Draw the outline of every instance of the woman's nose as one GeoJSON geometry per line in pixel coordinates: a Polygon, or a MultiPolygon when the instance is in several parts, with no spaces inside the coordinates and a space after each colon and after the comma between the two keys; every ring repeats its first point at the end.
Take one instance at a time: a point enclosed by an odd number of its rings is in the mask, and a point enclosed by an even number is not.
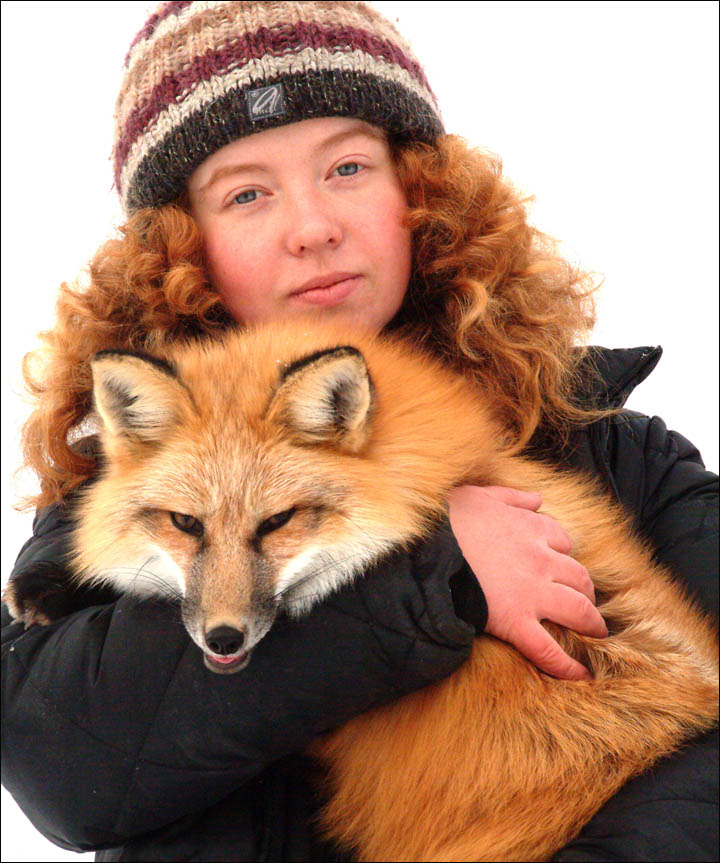
{"type": "Polygon", "coordinates": [[[342,241],[343,233],[338,215],[330,201],[320,192],[312,191],[295,200],[288,213],[287,236],[287,246],[292,255],[300,255],[338,246],[342,241]]]}

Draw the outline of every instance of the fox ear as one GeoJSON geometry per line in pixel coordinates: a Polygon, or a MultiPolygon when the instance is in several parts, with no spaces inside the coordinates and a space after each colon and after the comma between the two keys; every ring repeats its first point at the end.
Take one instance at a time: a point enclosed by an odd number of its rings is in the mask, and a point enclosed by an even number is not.
{"type": "Polygon", "coordinates": [[[344,346],[310,355],[294,363],[286,369],[269,407],[268,417],[286,425],[304,442],[332,442],[346,451],[357,452],[367,440],[374,399],[374,389],[363,355],[354,347],[344,346]]]}
{"type": "Polygon", "coordinates": [[[122,351],[108,350],[97,353],[91,362],[95,406],[104,426],[106,434],[118,442],[124,439],[140,443],[150,443],[162,440],[178,419],[183,404],[187,403],[189,395],[173,367],[162,360],[149,356],[122,351]]]}

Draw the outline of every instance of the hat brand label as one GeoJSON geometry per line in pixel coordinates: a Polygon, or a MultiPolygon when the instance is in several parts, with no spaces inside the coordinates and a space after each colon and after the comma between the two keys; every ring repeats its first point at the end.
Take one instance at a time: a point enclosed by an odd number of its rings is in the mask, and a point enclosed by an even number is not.
{"type": "Polygon", "coordinates": [[[278,83],[265,87],[256,89],[247,92],[247,106],[250,121],[255,121],[271,117],[279,116],[285,113],[284,91],[282,83],[278,83]]]}

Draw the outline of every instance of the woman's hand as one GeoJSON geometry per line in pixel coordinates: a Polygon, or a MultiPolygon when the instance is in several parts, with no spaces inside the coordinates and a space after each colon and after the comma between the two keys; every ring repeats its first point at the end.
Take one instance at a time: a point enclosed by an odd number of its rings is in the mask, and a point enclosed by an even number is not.
{"type": "Polygon", "coordinates": [[[570,679],[589,679],[590,675],[586,668],[566,654],[539,621],[545,619],[592,637],[607,637],[607,626],[595,606],[594,588],[586,568],[570,557],[571,542],[563,528],[551,518],[536,512],[543,502],[540,495],[502,487],[463,486],[453,490],[448,499],[451,527],[465,558],[478,580],[486,598],[489,614],[486,632],[511,644],[541,670],[559,678],[570,679]]]}

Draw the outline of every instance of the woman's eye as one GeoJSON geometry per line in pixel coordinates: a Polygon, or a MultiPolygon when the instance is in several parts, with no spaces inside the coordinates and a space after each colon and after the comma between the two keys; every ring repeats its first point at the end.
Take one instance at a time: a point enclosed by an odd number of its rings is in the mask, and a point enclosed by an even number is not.
{"type": "Polygon", "coordinates": [[[171,520],[175,527],[182,531],[198,537],[202,536],[204,531],[202,523],[194,517],[189,515],[174,512],[170,512],[171,520]]]}
{"type": "Polygon", "coordinates": [[[341,176],[351,176],[356,174],[360,171],[362,167],[359,163],[353,162],[349,162],[341,165],[336,169],[337,173],[341,176]]]}
{"type": "Polygon", "coordinates": [[[238,204],[246,204],[251,203],[258,199],[260,192],[256,189],[250,189],[239,193],[239,194],[234,197],[233,201],[238,204]]]}

